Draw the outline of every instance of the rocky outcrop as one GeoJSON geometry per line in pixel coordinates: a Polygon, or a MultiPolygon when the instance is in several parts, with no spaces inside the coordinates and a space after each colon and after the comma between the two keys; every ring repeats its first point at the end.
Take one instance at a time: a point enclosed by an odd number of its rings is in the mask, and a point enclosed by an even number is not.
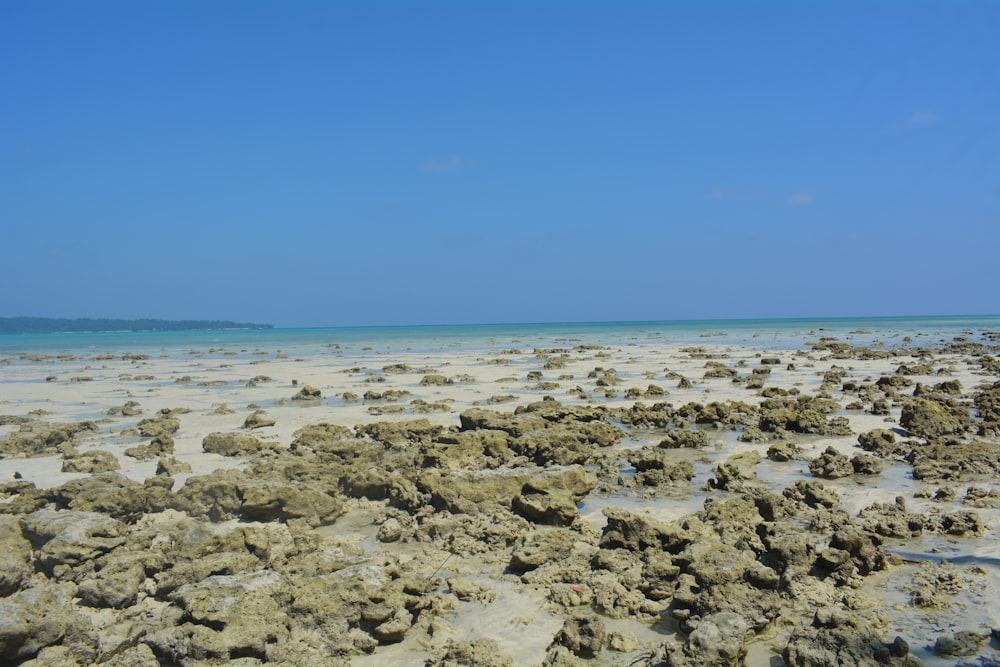
{"type": "Polygon", "coordinates": [[[863,522],[864,529],[879,536],[903,539],[920,535],[923,531],[927,521],[923,515],[908,512],[904,498],[899,495],[893,504],[883,503],[876,503],[866,508],[859,513],[859,517],[863,522]]]}
{"type": "Polygon", "coordinates": [[[276,420],[273,419],[264,415],[263,411],[259,410],[256,410],[244,420],[243,428],[250,430],[269,427],[276,425],[276,420]]]}
{"type": "Polygon", "coordinates": [[[866,451],[877,455],[884,458],[893,455],[896,450],[897,442],[894,432],[884,429],[874,429],[858,435],[858,442],[860,447],[866,451]]]}
{"type": "Polygon", "coordinates": [[[950,406],[937,401],[924,398],[918,398],[905,404],[902,409],[900,419],[900,425],[907,430],[908,434],[924,438],[931,441],[936,441],[946,436],[960,434],[967,430],[967,411],[963,411],[955,406],[950,406]]]}
{"type": "Polygon", "coordinates": [[[1000,472],[1000,445],[988,442],[975,441],[970,443],[956,443],[946,444],[938,443],[914,446],[907,456],[907,461],[911,464],[914,479],[928,481],[951,480],[963,480],[975,475],[991,475],[1000,472]]]}
{"type": "Polygon", "coordinates": [[[344,426],[323,422],[302,427],[293,434],[293,440],[289,446],[289,452],[298,453],[331,454],[347,460],[353,459],[364,446],[355,439],[354,431],[344,426]]]}
{"type": "Polygon", "coordinates": [[[978,421],[977,434],[984,437],[990,436],[995,437],[1000,436],[1000,381],[997,381],[973,394],[973,404],[975,408],[976,417],[978,421]]]}
{"type": "Polygon", "coordinates": [[[815,613],[812,627],[798,631],[791,636],[782,654],[782,658],[789,667],[825,667],[831,665],[856,665],[860,667],[915,667],[923,663],[909,654],[908,644],[899,637],[886,642],[872,626],[856,615],[838,609],[822,608],[815,613]]]}
{"type": "Polygon", "coordinates": [[[294,482],[271,478],[260,478],[247,471],[228,470],[215,472],[210,475],[191,477],[177,493],[175,506],[195,516],[203,516],[213,521],[239,519],[268,522],[301,519],[311,526],[326,525],[333,522],[341,514],[343,502],[331,490],[329,486],[306,482],[294,482]]]}
{"type": "Polygon", "coordinates": [[[30,579],[33,569],[28,562],[32,547],[31,543],[23,536],[20,523],[16,517],[5,515],[0,515],[0,598],[5,597],[18,590],[30,579]]]}
{"type": "Polygon", "coordinates": [[[450,640],[441,648],[433,652],[425,663],[425,667],[463,667],[474,665],[481,667],[513,667],[513,660],[502,652],[494,639],[483,638],[472,641],[460,641],[450,640]]]}
{"type": "Polygon", "coordinates": [[[668,451],[655,447],[645,447],[628,453],[628,460],[635,469],[635,474],[631,476],[625,476],[623,482],[626,486],[647,488],[652,487],[681,488],[690,486],[690,482],[694,476],[694,468],[692,462],[685,460],[678,460],[668,451]]]}
{"type": "Polygon", "coordinates": [[[453,384],[453,381],[445,376],[437,374],[427,374],[420,380],[419,384],[422,386],[440,386],[453,384]]]}
{"type": "Polygon", "coordinates": [[[110,452],[102,450],[91,450],[81,453],[74,452],[71,456],[65,456],[61,468],[61,472],[86,473],[97,473],[115,471],[120,469],[120,465],[116,457],[110,452]]]}
{"type": "Polygon", "coordinates": [[[126,449],[125,454],[133,458],[144,461],[162,457],[168,455],[173,454],[175,450],[175,443],[172,437],[163,433],[153,438],[148,442],[126,449]]]}
{"type": "Polygon", "coordinates": [[[696,449],[707,446],[708,442],[708,438],[705,432],[697,430],[682,429],[678,428],[670,431],[664,439],[659,444],[660,447],[669,449],[686,448],[696,449]]]}
{"type": "Polygon", "coordinates": [[[839,453],[835,448],[828,447],[821,455],[809,463],[809,470],[814,476],[829,479],[835,479],[852,475],[854,470],[847,456],[839,453]]]}
{"type": "MultiPolygon", "coordinates": [[[[528,661],[520,652],[511,659],[494,640],[459,641],[458,623],[516,609],[538,609],[537,625],[525,626],[541,664],[741,665],[753,641],[782,642],[784,664],[910,665],[908,646],[888,633],[874,575],[900,563],[886,548],[932,532],[932,539],[974,540],[985,534],[998,501],[989,480],[1000,471],[1000,450],[990,434],[990,385],[965,396],[959,383],[917,384],[912,398],[901,393],[905,383],[862,367],[833,367],[813,352],[789,352],[801,368],[795,382],[777,386],[796,369],[746,373],[761,354],[708,367],[746,387],[769,384],[743,401],[602,405],[615,390],[636,398],[662,397],[659,370],[595,367],[588,390],[569,390],[566,404],[546,398],[504,413],[472,406],[454,421],[387,417],[350,428],[326,421],[293,430],[214,432],[203,424],[226,421],[205,408],[173,446],[183,410],[159,411],[143,422],[144,441],[126,453],[157,461],[155,475],[140,483],[113,471],[89,474],[49,489],[16,478],[0,484],[0,663],[65,665],[350,664],[354,657],[400,641],[420,647],[414,658],[432,665],[509,665],[528,661]],[[925,484],[904,487],[905,496],[849,514],[839,494],[867,493],[871,481],[828,479],[877,474],[885,460],[910,462],[917,480],[941,481],[937,495],[925,484]],[[873,426],[878,420],[860,412],[882,399],[887,418],[906,405],[925,401],[957,420],[958,427],[935,431],[913,413],[906,430],[871,429],[850,441],[841,403],[855,401],[851,418],[873,426]],[[245,457],[222,470],[188,477],[184,459],[196,432],[206,453],[245,457]],[[632,633],[612,630],[617,620],[676,628],[670,639],[644,644],[632,633]],[[818,438],[837,439],[804,468],[818,438]],[[814,397],[801,395],[812,374],[823,383],[814,397]],[[967,438],[982,425],[986,433],[970,443],[967,438]],[[679,503],[701,508],[682,515],[679,503]],[[982,411],[962,417],[976,403],[982,411]]],[[[443,410],[465,399],[411,400],[396,371],[437,375],[432,369],[345,369],[367,408],[394,405],[405,412],[443,410]]],[[[546,370],[564,369],[560,382],[579,372],[578,355],[618,354],[581,346],[511,360],[512,382],[544,383],[546,370]]],[[[39,448],[84,471],[102,469],[84,429],[39,448]]],[[[955,628],[927,638],[941,656],[991,655],[983,634],[955,628]]],[[[937,564],[942,576],[915,583],[912,605],[920,610],[955,603],[949,587],[961,585],[937,564]]],[[[54,429],[35,418],[0,418],[6,443],[24,432],[28,441],[54,429]]],[[[251,390],[293,418],[277,384],[251,390]]],[[[136,433],[124,429],[101,448],[117,454],[136,433]]],[[[865,357],[876,352],[825,343],[821,350],[865,357]]],[[[536,384],[505,395],[513,400],[549,385],[536,384]]],[[[458,387],[484,404],[491,392],[458,387]]],[[[966,363],[973,372],[991,372],[979,357],[966,363]]],[[[273,424],[258,411],[247,427],[273,424]]],[[[709,359],[717,351],[701,347],[688,353],[709,359]]],[[[151,471],[132,462],[127,474],[151,471]]],[[[950,359],[932,367],[959,369],[950,359]]],[[[453,382],[472,382],[458,370],[453,382]]],[[[663,368],[667,381],[682,376],[663,368]]]]}
{"type": "Polygon", "coordinates": [[[307,384],[300,388],[300,389],[296,394],[292,396],[292,400],[301,402],[316,401],[320,401],[322,398],[322,393],[320,389],[307,384]]]}
{"type": "Polygon", "coordinates": [[[756,480],[757,476],[756,468],[761,463],[761,457],[757,452],[752,450],[733,455],[716,467],[716,473],[715,482],[718,488],[735,490],[742,484],[756,480]]]}
{"type": "Polygon", "coordinates": [[[99,431],[97,424],[92,421],[60,424],[29,420],[19,422],[19,429],[0,441],[0,454],[4,457],[30,457],[60,454],[63,448],[71,445],[81,436],[99,431]]]}
{"type": "Polygon", "coordinates": [[[141,415],[143,411],[140,404],[134,400],[129,400],[121,406],[117,406],[109,409],[107,413],[109,416],[116,417],[131,417],[141,415]]]}
{"type": "Polygon", "coordinates": [[[143,483],[135,482],[116,472],[106,472],[71,481],[53,489],[43,490],[41,494],[47,502],[58,508],[87,512],[98,512],[127,523],[136,522],[144,513],[160,511],[170,506],[174,501],[170,490],[174,480],[167,478],[152,478],[143,483]]]}
{"type": "Polygon", "coordinates": [[[513,497],[511,505],[515,512],[536,523],[568,526],[573,524],[580,516],[576,504],[596,486],[597,480],[580,466],[575,466],[565,469],[549,468],[533,476],[523,485],[518,494],[513,497]]]}
{"type": "Polygon", "coordinates": [[[573,551],[575,538],[565,531],[553,527],[545,528],[539,527],[523,535],[515,542],[509,564],[509,568],[514,572],[521,573],[532,571],[548,563],[561,561],[567,558],[573,551]]]}
{"type": "Polygon", "coordinates": [[[513,413],[499,413],[478,409],[467,410],[460,415],[462,432],[484,430],[505,432],[509,435],[508,446],[515,455],[523,456],[538,465],[568,465],[584,463],[593,456],[595,448],[608,447],[621,441],[624,433],[606,421],[606,413],[603,409],[579,406],[567,407],[553,400],[545,400],[519,408],[513,413]]]}
{"type": "Polygon", "coordinates": [[[598,616],[578,616],[566,619],[562,627],[553,640],[553,645],[566,647],[572,654],[584,658],[594,658],[597,653],[603,649],[607,641],[607,631],[604,623],[598,616]]]}
{"type": "Polygon", "coordinates": [[[59,655],[63,660],[54,664],[92,664],[98,654],[97,632],[90,620],[76,609],[74,602],[75,586],[68,582],[57,582],[41,578],[32,586],[18,591],[0,601],[0,657],[6,664],[18,664],[37,655],[49,646],[56,650],[49,655],[59,655]]]}
{"type": "Polygon", "coordinates": [[[760,404],[759,427],[762,431],[780,434],[787,433],[845,435],[851,433],[842,418],[827,419],[829,415],[839,410],[839,405],[833,400],[818,397],[800,396],[795,398],[775,397],[766,399],[760,404]]]}
{"type": "Polygon", "coordinates": [[[272,570],[264,569],[227,575],[211,575],[195,583],[182,586],[168,596],[183,612],[180,624],[151,634],[147,640],[155,652],[171,660],[182,661],[190,656],[204,660],[223,661],[245,657],[267,658],[268,645],[288,640],[288,617],[275,597],[281,587],[287,585],[279,573],[272,570]]]}
{"type": "Polygon", "coordinates": [[[367,437],[386,446],[402,448],[416,444],[429,444],[445,430],[443,427],[431,424],[429,420],[422,418],[411,420],[392,422],[380,422],[355,426],[355,431],[359,436],[367,437]]]}
{"type": "Polygon", "coordinates": [[[720,612],[702,619],[697,626],[687,637],[685,643],[668,642],[655,651],[645,664],[652,665],[663,665],[669,667],[693,667],[710,665],[714,667],[736,667],[743,664],[743,659],[746,654],[746,644],[749,632],[746,621],[734,612],[720,612]]]}
{"type": "Polygon", "coordinates": [[[204,452],[219,454],[225,456],[237,456],[257,454],[264,451],[279,451],[278,447],[271,443],[265,443],[249,433],[226,433],[216,432],[210,434],[203,439],[202,445],[204,452]]]}
{"type": "Polygon", "coordinates": [[[340,487],[343,493],[349,497],[380,501],[385,500],[393,507],[410,510],[414,510],[425,505],[426,499],[412,480],[380,467],[359,467],[345,475],[340,481],[340,487]]]}
{"type": "Polygon", "coordinates": [[[141,420],[138,424],[138,428],[140,433],[143,438],[154,438],[165,435],[171,436],[177,433],[180,427],[180,422],[176,417],[161,413],[154,417],[141,420]]]}
{"type": "Polygon", "coordinates": [[[103,514],[92,512],[40,510],[24,517],[21,521],[22,531],[36,552],[36,563],[50,574],[87,563],[125,543],[126,525],[103,514]]]}

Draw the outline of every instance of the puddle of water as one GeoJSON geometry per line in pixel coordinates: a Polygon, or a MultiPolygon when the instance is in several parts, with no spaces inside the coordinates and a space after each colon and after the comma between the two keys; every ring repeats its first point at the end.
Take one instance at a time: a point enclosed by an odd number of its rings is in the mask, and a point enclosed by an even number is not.
{"type": "Polygon", "coordinates": [[[581,517],[595,530],[602,530],[607,522],[602,510],[611,507],[622,508],[634,514],[647,516],[662,522],[671,522],[702,509],[705,494],[693,493],[687,496],[672,496],[653,499],[642,499],[622,494],[610,496],[592,496],[578,505],[581,517]]]}
{"type": "MultiPolygon", "coordinates": [[[[551,641],[563,624],[563,617],[551,614],[546,608],[546,602],[540,589],[520,584],[516,578],[481,574],[470,576],[462,572],[462,576],[497,596],[488,605],[474,601],[458,603],[454,609],[438,617],[446,636],[432,636],[423,632],[410,631],[400,643],[380,647],[371,655],[352,657],[351,665],[377,667],[400,667],[424,663],[426,657],[435,647],[442,646],[449,638],[460,641],[472,641],[482,638],[493,638],[501,651],[512,658],[515,664],[540,664],[551,641]]],[[[459,574],[444,567],[438,575],[444,578],[459,574]]]]}
{"type": "Polygon", "coordinates": [[[753,642],[748,646],[748,650],[744,663],[745,667],[783,667],[785,664],[780,655],[780,649],[770,642],[753,642]]]}
{"type": "MultiPolygon", "coordinates": [[[[912,594],[919,586],[914,580],[914,575],[922,568],[920,564],[908,563],[881,575],[868,585],[881,594],[885,604],[884,608],[888,618],[887,637],[898,635],[908,642],[912,654],[921,659],[926,667],[949,667],[956,664],[956,658],[938,656],[933,652],[934,643],[939,636],[950,636],[959,631],[974,631],[988,633],[990,627],[997,627],[1000,617],[1000,571],[994,557],[984,567],[980,564],[971,564],[967,561],[953,566],[945,565],[943,571],[955,571],[964,583],[961,590],[953,595],[937,593],[946,602],[941,606],[921,608],[911,604],[912,594]]],[[[978,658],[1000,660],[1000,652],[995,642],[984,641],[977,656],[966,658],[969,664],[978,664],[978,658]]]]}
{"type": "Polygon", "coordinates": [[[800,460],[794,460],[786,462],[777,462],[764,458],[757,468],[758,479],[772,492],[779,493],[785,488],[794,485],[795,481],[811,477],[808,468],[808,462],[800,460]]]}

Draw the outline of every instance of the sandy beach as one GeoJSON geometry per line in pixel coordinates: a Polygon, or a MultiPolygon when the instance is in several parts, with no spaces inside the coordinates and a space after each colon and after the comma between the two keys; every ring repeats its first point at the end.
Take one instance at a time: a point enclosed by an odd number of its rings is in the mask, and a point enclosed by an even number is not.
{"type": "Polygon", "coordinates": [[[949,338],[919,331],[804,332],[795,337],[728,342],[704,334],[695,344],[640,336],[598,344],[570,338],[546,342],[514,337],[407,349],[398,345],[232,346],[4,353],[0,367],[0,662],[7,664],[206,665],[210,664],[363,665],[980,665],[1000,662],[1000,546],[995,529],[1000,523],[1000,334],[974,328],[949,338]]]}

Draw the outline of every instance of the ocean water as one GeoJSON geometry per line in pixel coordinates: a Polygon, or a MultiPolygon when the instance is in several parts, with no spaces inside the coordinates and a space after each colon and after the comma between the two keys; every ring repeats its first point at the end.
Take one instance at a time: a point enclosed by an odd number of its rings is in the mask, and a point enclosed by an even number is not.
{"type": "Polygon", "coordinates": [[[0,335],[0,357],[22,354],[71,354],[131,351],[139,353],[174,354],[192,350],[223,349],[241,354],[278,350],[291,354],[309,354],[333,348],[428,352],[455,350],[477,351],[508,346],[527,348],[592,344],[623,346],[654,343],[699,344],[750,344],[761,349],[788,349],[827,336],[861,345],[903,346],[905,337],[913,338],[913,345],[925,345],[964,336],[974,341],[987,332],[1000,332],[1000,315],[977,316],[760,319],[451,325],[263,329],[257,330],[208,330],[196,331],[71,333],[0,335]]]}

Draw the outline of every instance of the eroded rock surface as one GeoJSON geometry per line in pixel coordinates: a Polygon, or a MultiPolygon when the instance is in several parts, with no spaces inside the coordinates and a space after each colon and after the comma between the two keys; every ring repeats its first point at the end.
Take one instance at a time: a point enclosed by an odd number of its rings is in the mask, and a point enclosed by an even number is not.
{"type": "MultiPolygon", "coordinates": [[[[688,347],[685,368],[635,371],[628,353],[583,345],[501,355],[510,390],[491,401],[464,369],[437,370],[400,364],[345,369],[366,406],[388,416],[349,427],[333,422],[320,391],[306,385],[292,398],[246,405],[245,428],[204,404],[196,418],[180,407],[144,414],[136,402],[99,407],[114,420],[57,425],[31,415],[0,418],[3,457],[52,456],[68,475],[50,487],[15,478],[0,483],[0,663],[43,665],[348,664],[359,655],[401,649],[428,665],[508,665],[525,663],[517,642],[497,644],[541,621],[548,624],[532,658],[533,665],[740,665],[761,641],[788,665],[917,665],[905,640],[897,637],[873,583],[899,566],[906,546],[921,538],[968,545],[987,538],[999,503],[996,375],[981,383],[942,378],[964,365],[985,376],[1000,370],[985,348],[952,347],[949,361],[934,364],[932,352],[871,349],[821,338],[811,349],[738,357],[714,347],[688,347]],[[193,468],[184,460],[201,440],[200,451],[231,457],[220,470],[193,468]],[[465,618],[498,620],[497,639],[469,638],[465,618]],[[907,492],[887,497],[881,483],[912,469],[907,492]],[[651,641],[640,626],[676,629],[677,634],[651,641]],[[318,422],[291,426],[291,412],[317,412],[318,422]],[[134,467],[150,470],[157,458],[156,473],[141,482],[124,476],[134,467]],[[515,630],[501,629],[513,606],[525,611],[515,630]],[[464,404],[447,393],[462,390],[479,397],[464,404]],[[563,392],[565,404],[540,392],[563,392]]],[[[959,628],[927,637],[927,651],[985,662],[996,654],[983,629],[959,628]]],[[[936,563],[909,603],[928,614],[952,606],[966,579],[936,563]]],[[[198,382],[180,377],[183,392],[235,386],[261,396],[269,380],[198,382]]],[[[286,383],[276,365],[274,387],[286,383]]]]}

